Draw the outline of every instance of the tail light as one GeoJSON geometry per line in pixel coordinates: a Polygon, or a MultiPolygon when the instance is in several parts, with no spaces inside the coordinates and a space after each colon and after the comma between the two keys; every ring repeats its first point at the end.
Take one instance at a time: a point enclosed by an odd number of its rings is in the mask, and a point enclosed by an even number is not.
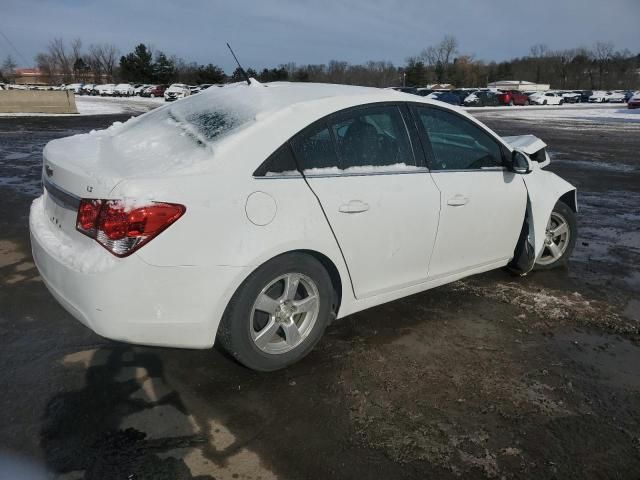
{"type": "Polygon", "coordinates": [[[169,203],[155,202],[139,207],[131,208],[121,201],[111,200],[82,199],[78,209],[76,229],[82,233],[94,239],[113,254],[119,257],[126,257],[150,241],[182,216],[187,209],[182,205],[169,203]]]}

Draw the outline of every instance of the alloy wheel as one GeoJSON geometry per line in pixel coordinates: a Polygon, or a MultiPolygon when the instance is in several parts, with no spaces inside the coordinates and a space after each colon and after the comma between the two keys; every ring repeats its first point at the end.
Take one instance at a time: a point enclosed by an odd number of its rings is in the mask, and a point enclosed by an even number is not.
{"type": "Polygon", "coordinates": [[[320,309],[320,301],[318,288],[315,282],[309,277],[300,273],[288,273],[274,279],[264,287],[258,295],[252,307],[249,327],[252,339],[256,347],[264,353],[273,354],[282,354],[290,351],[297,347],[309,336],[316,322],[320,309]]]}
{"type": "Polygon", "coordinates": [[[541,265],[548,265],[553,263],[560,259],[565,253],[569,244],[571,234],[568,221],[558,212],[553,211],[547,225],[543,252],[537,263],[541,265]]]}

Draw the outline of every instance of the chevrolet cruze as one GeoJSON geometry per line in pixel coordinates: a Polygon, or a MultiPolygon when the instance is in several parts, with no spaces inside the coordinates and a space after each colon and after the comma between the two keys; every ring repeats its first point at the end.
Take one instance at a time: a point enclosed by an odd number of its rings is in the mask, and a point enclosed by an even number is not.
{"type": "Polygon", "coordinates": [[[210,89],[104,130],[51,141],[43,151],[44,194],[31,205],[30,222],[33,256],[48,290],[75,318],[104,337],[127,342],[172,347],[209,348],[216,342],[247,367],[267,371],[293,364],[311,350],[333,319],[485,271],[505,267],[524,275],[535,267],[547,269],[564,264],[576,241],[576,188],[542,167],[550,163],[545,144],[534,136],[501,137],[457,107],[392,90],[346,86],[297,83],[260,83],[254,81],[210,89]]]}

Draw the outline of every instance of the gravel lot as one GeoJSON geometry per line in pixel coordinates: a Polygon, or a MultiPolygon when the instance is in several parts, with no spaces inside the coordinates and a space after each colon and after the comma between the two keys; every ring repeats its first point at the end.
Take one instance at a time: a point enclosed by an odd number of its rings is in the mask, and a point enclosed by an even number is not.
{"type": "Polygon", "coordinates": [[[42,146],[51,139],[104,127],[126,116],[40,117],[0,118],[0,346],[2,353],[0,379],[0,452],[22,456],[59,479],[159,479],[442,478],[637,478],[640,461],[640,123],[594,118],[533,118],[518,110],[511,112],[473,112],[501,135],[533,133],[549,143],[554,159],[549,168],[579,187],[579,239],[569,269],[514,277],[503,271],[491,272],[352,315],[332,325],[316,350],[300,363],[284,371],[267,374],[248,371],[218,352],[136,347],[103,340],[71,318],[46,291],[31,260],[27,225],[28,205],[40,192],[39,178],[42,146]]]}

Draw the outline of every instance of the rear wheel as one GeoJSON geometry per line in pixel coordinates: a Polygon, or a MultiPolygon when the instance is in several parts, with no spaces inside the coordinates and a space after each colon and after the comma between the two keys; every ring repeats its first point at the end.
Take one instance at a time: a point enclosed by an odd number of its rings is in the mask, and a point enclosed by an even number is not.
{"type": "Polygon", "coordinates": [[[575,246],[577,235],[577,225],[575,215],[572,209],[560,200],[555,206],[550,216],[546,229],[546,236],[543,251],[541,255],[536,261],[535,270],[542,270],[552,269],[566,265],[567,261],[571,254],[575,246]]]}
{"type": "Polygon", "coordinates": [[[271,371],[286,367],[306,356],[320,339],[332,315],[334,292],[330,277],[321,263],[309,255],[295,253],[279,256],[260,267],[248,277],[230,301],[219,328],[217,339],[226,351],[247,367],[261,371],[271,371]]]}
{"type": "Polygon", "coordinates": [[[514,101],[512,100],[510,100],[508,104],[510,106],[514,106],[514,101]]]}

